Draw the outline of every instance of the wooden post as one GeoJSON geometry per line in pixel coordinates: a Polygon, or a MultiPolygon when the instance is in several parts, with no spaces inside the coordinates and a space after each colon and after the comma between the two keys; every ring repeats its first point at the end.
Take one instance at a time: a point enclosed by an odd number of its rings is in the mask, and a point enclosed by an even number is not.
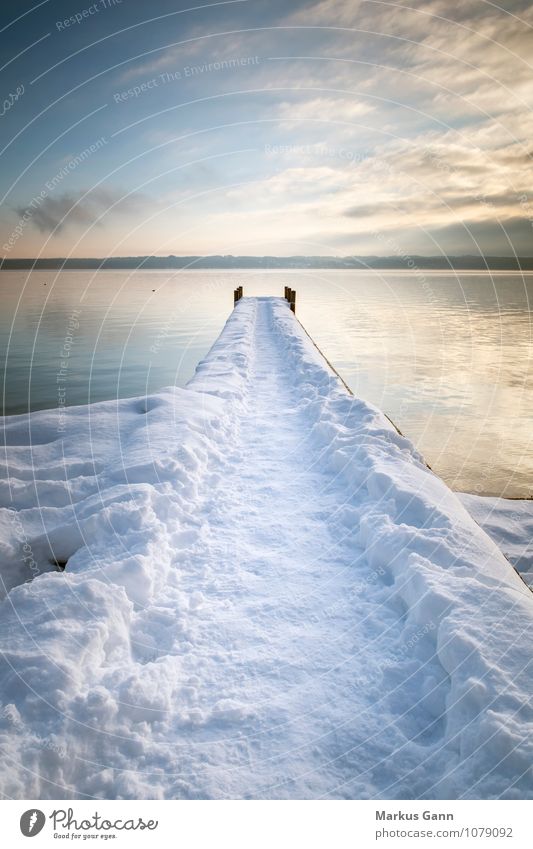
{"type": "Polygon", "coordinates": [[[235,289],[234,292],[234,307],[238,301],[239,297],[238,296],[238,289],[235,289]]]}
{"type": "Polygon", "coordinates": [[[243,287],[241,286],[238,287],[239,299],[243,297],[243,287]]]}
{"type": "Polygon", "coordinates": [[[296,294],[295,290],[291,289],[290,306],[291,312],[295,313],[296,294]]]}
{"type": "Polygon", "coordinates": [[[286,300],[289,300],[289,288],[290,287],[286,286],[284,288],[284,296],[286,300]]]}

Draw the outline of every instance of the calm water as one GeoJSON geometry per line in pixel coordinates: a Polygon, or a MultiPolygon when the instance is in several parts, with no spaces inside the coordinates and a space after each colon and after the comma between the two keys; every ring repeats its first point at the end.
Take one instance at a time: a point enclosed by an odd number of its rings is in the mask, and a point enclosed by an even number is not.
{"type": "Polygon", "coordinates": [[[6,414],[57,406],[59,375],[65,344],[70,353],[61,383],[65,384],[67,405],[143,394],[173,383],[183,386],[220,331],[232,307],[234,287],[242,284],[246,294],[282,294],[285,283],[297,290],[297,316],[355,393],[379,405],[416,444],[432,467],[455,489],[511,496],[533,495],[532,415],[533,409],[532,328],[530,305],[533,299],[533,275],[426,272],[294,271],[80,272],[0,272],[1,305],[0,350],[5,359],[3,395],[6,414]]]}

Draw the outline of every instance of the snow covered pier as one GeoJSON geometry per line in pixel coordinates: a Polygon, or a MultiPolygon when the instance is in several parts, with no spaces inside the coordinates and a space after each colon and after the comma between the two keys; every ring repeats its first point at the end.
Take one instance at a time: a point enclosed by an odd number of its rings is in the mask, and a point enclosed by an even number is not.
{"type": "Polygon", "coordinates": [[[150,397],[107,402],[65,410],[66,432],[58,433],[56,410],[6,418],[0,537],[5,591],[0,620],[1,793],[16,798],[278,798],[533,797],[533,711],[531,706],[533,595],[451,492],[379,410],[349,394],[281,298],[240,298],[238,302],[219,338],[186,389],[170,388],[150,397]],[[55,572],[54,561],[67,562],[65,572],[55,572]]]}

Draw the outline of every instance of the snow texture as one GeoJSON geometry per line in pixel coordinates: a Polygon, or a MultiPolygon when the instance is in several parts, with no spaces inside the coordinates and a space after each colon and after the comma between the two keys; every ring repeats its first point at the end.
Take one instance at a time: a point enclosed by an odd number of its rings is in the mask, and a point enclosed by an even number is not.
{"type": "Polygon", "coordinates": [[[65,410],[65,433],[58,432],[57,410],[6,418],[1,521],[2,572],[5,585],[0,621],[0,699],[1,793],[14,798],[520,798],[533,796],[533,712],[531,707],[533,596],[512,567],[459,501],[378,409],[350,395],[281,298],[242,298],[187,389],[170,388],[150,397],[106,402],[65,410]]]}
{"type": "Polygon", "coordinates": [[[533,589],[533,500],[520,500],[481,496],[464,493],[460,493],[459,497],[463,504],[475,520],[497,544],[507,558],[519,572],[526,583],[533,589]]]}

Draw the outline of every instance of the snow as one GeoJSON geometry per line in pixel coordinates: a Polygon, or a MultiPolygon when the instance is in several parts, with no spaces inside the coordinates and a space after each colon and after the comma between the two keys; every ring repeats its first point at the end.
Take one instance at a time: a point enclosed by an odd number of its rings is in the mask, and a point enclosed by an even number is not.
{"type": "Polygon", "coordinates": [[[0,693],[1,793],[17,798],[520,798],[533,796],[533,719],[531,706],[533,597],[513,568],[460,502],[378,409],[350,395],[281,298],[242,298],[187,389],[170,388],[152,396],[65,409],[60,433],[57,410],[7,418],[1,540],[5,594],[0,617],[0,693]],[[68,562],[64,572],[56,571],[55,561],[68,562]]]}
{"type": "Polygon", "coordinates": [[[458,497],[474,519],[487,533],[501,549],[504,554],[517,570],[528,585],[533,588],[533,500],[507,499],[503,498],[480,496],[461,492],[458,497]]]}

